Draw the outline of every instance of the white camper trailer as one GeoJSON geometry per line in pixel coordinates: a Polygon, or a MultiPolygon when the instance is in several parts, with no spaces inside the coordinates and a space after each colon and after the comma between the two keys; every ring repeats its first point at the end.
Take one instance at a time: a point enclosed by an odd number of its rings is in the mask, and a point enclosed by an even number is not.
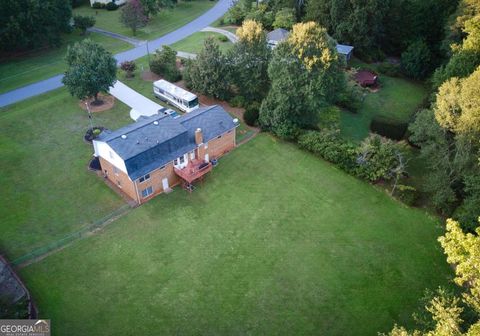
{"type": "Polygon", "coordinates": [[[159,80],[153,83],[153,90],[156,97],[177,107],[181,110],[187,112],[187,113],[199,108],[198,97],[192,93],[185,90],[165,80],[159,80]]]}

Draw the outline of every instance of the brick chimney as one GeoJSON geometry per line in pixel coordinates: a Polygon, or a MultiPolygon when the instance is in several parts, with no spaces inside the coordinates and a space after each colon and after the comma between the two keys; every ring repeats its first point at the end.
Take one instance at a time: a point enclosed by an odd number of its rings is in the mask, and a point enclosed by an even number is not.
{"type": "Polygon", "coordinates": [[[195,132],[195,141],[197,145],[199,145],[203,143],[203,136],[201,128],[197,128],[195,132]]]}

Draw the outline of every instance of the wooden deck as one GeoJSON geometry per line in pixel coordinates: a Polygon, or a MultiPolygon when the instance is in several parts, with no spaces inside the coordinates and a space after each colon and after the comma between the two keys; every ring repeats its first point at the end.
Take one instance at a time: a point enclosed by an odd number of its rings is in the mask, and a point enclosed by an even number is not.
{"type": "Polygon", "coordinates": [[[185,168],[181,169],[175,168],[174,170],[177,175],[185,181],[189,183],[192,183],[197,180],[201,178],[206,174],[212,170],[212,165],[209,161],[208,163],[198,160],[190,160],[188,164],[185,168]]]}

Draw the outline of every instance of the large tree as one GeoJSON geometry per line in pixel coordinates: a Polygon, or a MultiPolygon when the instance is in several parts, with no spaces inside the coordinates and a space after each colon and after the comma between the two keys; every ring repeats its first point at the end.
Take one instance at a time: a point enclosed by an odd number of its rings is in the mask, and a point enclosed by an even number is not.
{"type": "Polygon", "coordinates": [[[11,52],[48,46],[58,46],[61,41],[61,34],[70,30],[69,24],[72,15],[70,0],[3,0],[0,3],[0,51],[11,52]]]}
{"type": "Polygon", "coordinates": [[[194,60],[187,61],[183,75],[187,86],[196,91],[205,95],[221,99],[227,98],[229,94],[229,84],[228,80],[229,76],[228,68],[225,56],[220,49],[217,42],[213,38],[209,37],[205,41],[203,49],[197,54],[197,58],[194,60]]]}
{"type": "Polygon", "coordinates": [[[120,20],[124,26],[129,27],[132,31],[135,36],[138,29],[146,26],[148,19],[145,9],[142,4],[140,0],[129,0],[122,8],[120,20]]]}
{"type": "Polygon", "coordinates": [[[267,97],[262,102],[259,121],[262,128],[272,131],[279,136],[286,138],[291,138],[295,136],[298,129],[315,126],[320,108],[336,102],[339,96],[345,90],[345,79],[339,58],[333,43],[324,29],[314,22],[295,24],[293,30],[287,41],[279,45],[275,50],[267,71],[272,85],[267,97]]]}
{"type": "Polygon", "coordinates": [[[100,104],[98,97],[98,92],[108,92],[109,88],[115,83],[117,69],[116,62],[111,53],[107,51],[101,46],[88,39],[76,43],[72,46],[69,46],[66,54],[67,70],[62,81],[66,86],[70,93],[80,99],[94,97],[94,104],[100,104]]]}
{"type": "Polygon", "coordinates": [[[473,336],[480,335],[480,268],[478,264],[480,257],[480,228],[473,234],[465,234],[462,230],[459,223],[448,218],[446,226],[446,231],[445,235],[439,238],[441,244],[447,257],[447,261],[455,267],[455,283],[459,286],[461,286],[462,296],[456,296],[449,294],[444,290],[438,290],[425,309],[431,314],[431,327],[425,330],[419,330],[409,331],[403,327],[397,326],[387,335],[394,336],[473,336]],[[468,320],[463,321],[462,316],[468,316],[468,320]],[[468,310],[468,314],[462,315],[467,312],[468,310]]]}
{"type": "Polygon", "coordinates": [[[241,28],[237,30],[238,41],[229,52],[227,56],[229,64],[231,68],[231,81],[238,88],[239,94],[250,100],[260,101],[265,96],[268,91],[269,85],[269,80],[267,70],[271,52],[266,40],[266,37],[261,24],[251,20],[245,20],[241,28]]]}

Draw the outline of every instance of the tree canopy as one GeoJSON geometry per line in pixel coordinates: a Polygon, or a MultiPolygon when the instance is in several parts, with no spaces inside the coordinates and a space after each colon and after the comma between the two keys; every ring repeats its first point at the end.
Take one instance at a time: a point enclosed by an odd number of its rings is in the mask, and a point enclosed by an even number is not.
{"type": "Polygon", "coordinates": [[[108,92],[109,88],[115,83],[117,69],[116,62],[111,53],[107,51],[101,46],[88,39],[76,43],[72,46],[69,46],[66,54],[67,70],[62,81],[72,95],[80,99],[94,97],[97,102],[98,92],[108,92]]]}
{"type": "Polygon", "coordinates": [[[280,43],[274,51],[273,56],[268,68],[268,74],[271,81],[271,88],[261,107],[259,121],[262,128],[270,130],[281,137],[288,138],[295,137],[297,130],[315,125],[320,109],[328,104],[335,103],[339,96],[345,90],[345,79],[339,58],[333,43],[329,38],[325,30],[313,22],[294,24],[292,32],[286,42],[280,43]]]}
{"type": "Polygon", "coordinates": [[[146,12],[140,0],[129,0],[123,7],[121,13],[120,20],[124,26],[129,27],[132,31],[133,35],[136,35],[136,31],[140,28],[145,27],[148,21],[148,17],[146,12]]]}
{"type": "Polygon", "coordinates": [[[61,41],[61,34],[70,30],[70,20],[72,15],[70,0],[3,0],[0,3],[0,50],[10,52],[43,47],[48,46],[58,46],[61,41]]]}

